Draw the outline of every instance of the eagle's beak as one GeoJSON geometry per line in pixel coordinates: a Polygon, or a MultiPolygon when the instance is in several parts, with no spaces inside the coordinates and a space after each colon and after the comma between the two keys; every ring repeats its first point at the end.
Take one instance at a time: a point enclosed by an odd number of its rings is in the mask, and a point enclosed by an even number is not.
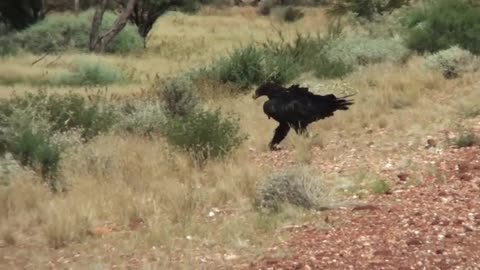
{"type": "Polygon", "coordinates": [[[259,97],[255,92],[252,96],[252,97],[254,100],[258,98],[259,97]]]}

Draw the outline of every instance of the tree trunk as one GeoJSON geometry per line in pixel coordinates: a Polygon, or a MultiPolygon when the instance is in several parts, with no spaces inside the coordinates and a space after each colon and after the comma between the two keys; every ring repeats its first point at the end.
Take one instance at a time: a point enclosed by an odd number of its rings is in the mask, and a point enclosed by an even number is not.
{"type": "Polygon", "coordinates": [[[118,17],[111,28],[105,33],[101,35],[99,34],[100,26],[102,21],[103,15],[105,11],[108,0],[102,0],[101,4],[97,7],[94,18],[92,24],[92,28],[90,38],[90,50],[98,53],[100,52],[104,52],[106,48],[120,31],[124,28],[128,21],[128,19],[133,11],[135,5],[138,0],[129,0],[124,10],[118,17]]]}
{"type": "Polygon", "coordinates": [[[80,1],[78,0],[74,0],[74,5],[73,10],[74,8],[74,12],[76,15],[79,11],[80,7],[80,1]]]}
{"type": "Polygon", "coordinates": [[[92,22],[92,26],[90,34],[89,47],[89,51],[93,51],[96,49],[99,38],[100,33],[100,27],[103,19],[103,15],[105,11],[106,7],[108,3],[108,0],[100,0],[100,1],[97,5],[94,16],[92,22]]]}

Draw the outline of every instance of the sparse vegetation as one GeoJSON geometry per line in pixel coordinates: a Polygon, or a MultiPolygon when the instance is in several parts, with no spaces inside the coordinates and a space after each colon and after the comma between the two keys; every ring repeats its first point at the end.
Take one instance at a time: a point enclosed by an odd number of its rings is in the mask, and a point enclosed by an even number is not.
{"type": "Polygon", "coordinates": [[[280,211],[283,204],[290,204],[307,209],[319,209],[327,206],[329,198],[328,190],[326,186],[319,177],[316,177],[312,172],[305,168],[300,167],[298,168],[291,168],[273,175],[271,175],[258,187],[255,199],[255,206],[260,210],[264,210],[276,212],[280,211]]]}
{"type": "MultiPolygon", "coordinates": [[[[293,24],[260,15],[251,6],[208,6],[190,15],[170,11],[159,17],[148,35],[146,48],[126,55],[143,44],[136,29],[127,24],[128,37],[124,41],[116,40],[107,54],[86,53],[88,39],[91,11],[72,14],[59,10],[48,14],[45,20],[19,33],[7,32],[0,39],[1,63],[0,70],[0,244],[4,263],[21,268],[36,267],[50,261],[53,268],[150,268],[167,269],[200,267],[216,269],[234,268],[261,257],[265,250],[283,240],[285,231],[303,232],[304,226],[325,229],[345,225],[351,214],[357,222],[382,213],[389,215],[385,220],[395,220],[386,212],[390,209],[403,214],[416,212],[402,207],[412,193],[420,190],[411,183],[421,183],[421,191],[439,191],[444,183],[456,188],[456,173],[467,179],[471,175],[462,171],[476,168],[473,163],[451,172],[443,170],[460,164],[453,156],[464,152],[467,161],[478,152],[478,70],[475,66],[476,52],[458,42],[431,54],[417,54],[398,37],[408,37],[413,28],[401,28],[398,18],[420,7],[418,3],[366,23],[361,19],[331,21],[325,14],[325,6],[317,7],[312,5],[300,7],[304,16],[293,24]],[[276,125],[262,113],[263,100],[252,100],[251,94],[257,85],[270,79],[286,86],[299,84],[318,94],[354,95],[352,109],[310,126],[308,136],[289,135],[283,142],[283,150],[268,152],[264,149],[276,125]],[[467,71],[455,80],[444,80],[439,70],[451,65],[467,71]],[[319,210],[340,205],[347,207],[345,219],[319,210]],[[379,201],[350,212],[350,202],[369,203],[372,197],[379,201]],[[465,130],[452,128],[451,123],[461,123],[465,130]],[[393,203],[385,209],[383,202],[393,203]],[[398,188],[409,192],[396,193],[398,188]]],[[[476,200],[457,201],[463,219],[468,210],[464,203],[476,200]]],[[[464,181],[458,192],[469,191],[470,184],[464,181]]],[[[89,7],[88,1],[80,1],[80,11],[89,7]]],[[[282,1],[282,5],[297,5],[299,1],[282,1]]],[[[476,20],[456,19],[465,25],[476,20]]],[[[443,206],[434,196],[424,196],[443,206]]],[[[461,29],[475,29],[475,24],[461,29]]]]}
{"type": "Polygon", "coordinates": [[[98,61],[96,62],[82,60],[78,60],[73,63],[71,71],[51,77],[47,83],[49,84],[61,86],[103,86],[113,84],[127,83],[129,79],[125,73],[118,68],[98,61]]]}

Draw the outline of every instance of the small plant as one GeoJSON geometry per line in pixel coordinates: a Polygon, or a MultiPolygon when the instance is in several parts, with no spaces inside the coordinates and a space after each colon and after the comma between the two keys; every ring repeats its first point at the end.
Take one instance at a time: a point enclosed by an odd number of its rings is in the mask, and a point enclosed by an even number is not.
{"type": "Polygon", "coordinates": [[[353,71],[353,67],[340,60],[332,60],[327,57],[323,52],[316,56],[314,64],[312,64],[315,76],[318,78],[324,78],[328,79],[333,78],[340,78],[345,76],[353,71]]]}
{"type": "Polygon", "coordinates": [[[376,179],[372,182],[370,187],[372,192],[378,194],[390,194],[391,192],[391,188],[390,186],[385,180],[381,179],[376,179]]]}
{"type": "Polygon", "coordinates": [[[50,83],[54,85],[84,86],[103,86],[111,84],[115,84],[124,83],[128,81],[126,74],[117,68],[98,61],[96,62],[82,60],[80,61],[74,62],[72,69],[70,72],[54,77],[50,79],[50,83]]]}
{"type": "Polygon", "coordinates": [[[469,147],[477,145],[480,145],[480,136],[479,136],[472,131],[463,131],[453,140],[453,144],[458,147],[461,148],[465,147],[469,147]]]}
{"type": "Polygon", "coordinates": [[[288,203],[289,204],[307,209],[314,209],[323,207],[328,195],[322,181],[305,168],[300,167],[298,168],[291,168],[269,176],[262,185],[258,187],[254,205],[257,209],[275,212],[280,211],[282,204],[288,203]]]}
{"type": "Polygon", "coordinates": [[[120,131],[124,131],[139,135],[150,135],[161,131],[166,121],[166,116],[163,105],[159,102],[151,102],[135,101],[127,104],[120,110],[121,117],[114,127],[115,130],[120,131]]]}
{"type": "Polygon", "coordinates": [[[403,24],[407,27],[407,31],[405,39],[408,47],[420,52],[435,52],[447,49],[453,46],[457,45],[475,54],[480,54],[480,36],[477,32],[472,30],[480,28],[480,7],[466,0],[439,0],[437,1],[429,1],[427,6],[420,6],[414,9],[405,16],[402,20],[403,24]]]}
{"type": "Polygon", "coordinates": [[[453,46],[445,50],[438,51],[438,52],[428,56],[425,59],[425,66],[430,69],[435,70],[443,71],[450,70],[457,73],[463,72],[474,71],[479,68],[478,59],[468,51],[461,48],[457,46],[453,46]]]}
{"type": "Polygon", "coordinates": [[[174,117],[179,116],[183,117],[191,113],[195,108],[198,104],[198,97],[194,94],[196,90],[194,85],[191,79],[187,77],[179,77],[171,80],[165,81],[160,81],[157,87],[158,88],[156,91],[162,102],[164,103],[165,111],[168,115],[174,117]]]}
{"type": "Polygon", "coordinates": [[[191,153],[196,161],[202,164],[209,159],[221,158],[225,156],[242,143],[247,138],[240,133],[240,128],[237,120],[230,117],[224,118],[218,110],[213,112],[207,111],[196,111],[184,117],[177,117],[169,119],[166,124],[164,130],[164,134],[169,143],[191,153]]]}
{"type": "Polygon", "coordinates": [[[19,132],[10,142],[6,150],[11,153],[24,166],[29,166],[36,169],[41,175],[44,180],[48,183],[52,190],[56,191],[57,189],[56,181],[60,158],[60,150],[55,145],[51,144],[46,135],[34,131],[30,129],[26,129],[19,132]]]}

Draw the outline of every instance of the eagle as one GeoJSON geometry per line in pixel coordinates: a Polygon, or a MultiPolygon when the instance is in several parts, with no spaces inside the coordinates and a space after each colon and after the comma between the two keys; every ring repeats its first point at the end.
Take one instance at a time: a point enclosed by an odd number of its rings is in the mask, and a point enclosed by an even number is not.
{"type": "Polygon", "coordinates": [[[333,116],[335,111],[340,110],[348,110],[353,101],[348,99],[351,95],[341,97],[337,97],[333,94],[319,95],[310,92],[308,88],[295,84],[287,88],[277,83],[268,82],[258,86],[252,97],[254,100],[265,95],[268,99],[263,105],[263,110],[269,119],[272,118],[279,123],[278,127],[275,129],[273,137],[269,144],[269,149],[273,151],[279,149],[278,145],[287,135],[292,127],[297,134],[305,134],[308,125],[318,120],[333,116]]]}

